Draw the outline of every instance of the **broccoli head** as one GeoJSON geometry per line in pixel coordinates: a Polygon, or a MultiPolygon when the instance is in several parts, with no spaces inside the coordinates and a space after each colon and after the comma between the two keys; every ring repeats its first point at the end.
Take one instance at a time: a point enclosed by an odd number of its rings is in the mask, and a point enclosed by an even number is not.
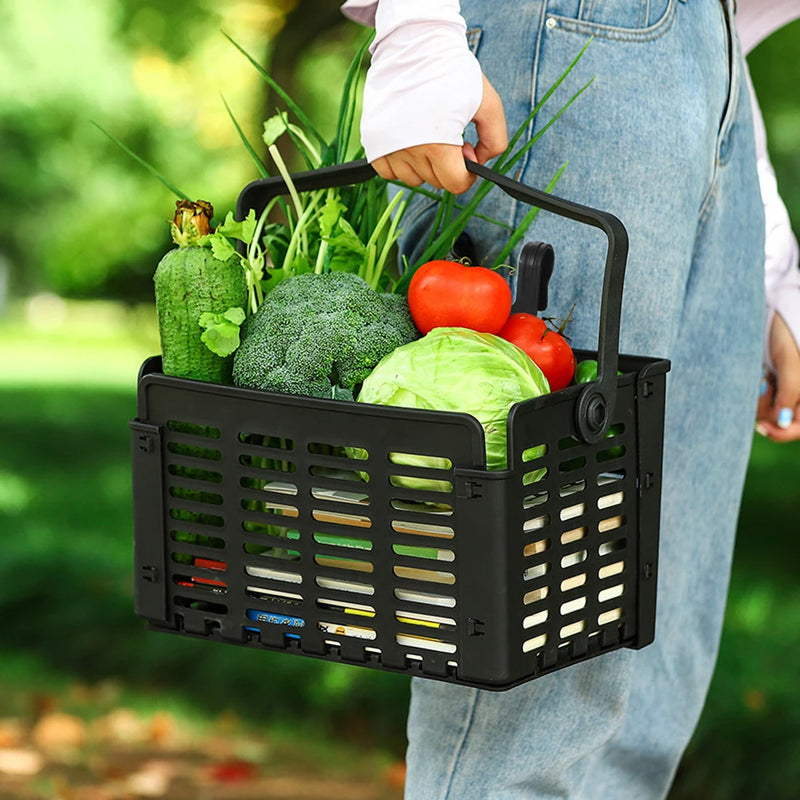
{"type": "Polygon", "coordinates": [[[377,293],[363,280],[352,273],[333,272],[324,274],[301,274],[282,281],[266,296],[256,312],[242,324],[241,343],[234,356],[233,381],[237,386],[320,397],[353,399],[356,389],[381,359],[398,347],[420,337],[411,317],[405,296],[377,293]]]}

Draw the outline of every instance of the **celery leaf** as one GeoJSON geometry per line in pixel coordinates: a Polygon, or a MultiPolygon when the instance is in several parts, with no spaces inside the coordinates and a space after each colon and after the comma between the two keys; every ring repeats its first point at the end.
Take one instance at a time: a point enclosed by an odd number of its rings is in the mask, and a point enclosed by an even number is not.
{"type": "Polygon", "coordinates": [[[238,307],[232,307],[221,314],[206,312],[200,316],[199,325],[205,329],[200,340],[214,353],[219,356],[224,357],[231,355],[240,345],[240,327],[245,319],[245,311],[238,307]]]}
{"type": "Polygon", "coordinates": [[[236,221],[232,212],[228,212],[224,221],[217,228],[216,233],[220,234],[229,238],[237,239],[247,244],[252,242],[257,222],[255,214],[255,210],[251,208],[248,213],[247,217],[241,221],[236,221]]]}
{"type": "Polygon", "coordinates": [[[219,260],[224,262],[233,256],[237,254],[233,244],[223,235],[218,232],[206,236],[201,240],[201,244],[210,246],[214,257],[219,260]]]}

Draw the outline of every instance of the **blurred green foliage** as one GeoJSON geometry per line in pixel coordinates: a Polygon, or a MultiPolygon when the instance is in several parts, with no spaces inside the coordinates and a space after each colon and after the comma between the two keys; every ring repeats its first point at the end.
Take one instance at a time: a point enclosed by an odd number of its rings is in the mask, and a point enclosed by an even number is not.
{"type": "MultiPolygon", "coordinates": [[[[278,40],[287,14],[293,7],[316,5],[308,0],[234,0],[225,3],[195,2],[189,7],[164,0],[113,0],[96,4],[83,0],[40,0],[36,3],[5,3],[0,12],[0,172],[0,271],[10,273],[10,292],[16,295],[45,290],[71,297],[118,297],[124,300],[152,300],[151,275],[160,256],[171,243],[165,220],[173,214],[175,197],[98,130],[93,121],[105,128],[187,194],[209,200],[222,216],[233,207],[241,186],[258,176],[227,113],[223,96],[250,140],[257,145],[268,92],[254,68],[221,33],[229,34],[260,62],[268,63],[270,43],[278,40]]],[[[353,52],[353,23],[342,23],[349,34],[324,43],[326,86],[338,90],[353,52]]],[[[300,94],[329,103],[316,90],[300,94]]]]}

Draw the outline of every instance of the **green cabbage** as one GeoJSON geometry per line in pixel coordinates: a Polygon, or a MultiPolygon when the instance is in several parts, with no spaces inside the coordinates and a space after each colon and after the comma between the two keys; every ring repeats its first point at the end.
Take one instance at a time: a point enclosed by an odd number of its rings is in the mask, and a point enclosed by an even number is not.
{"type": "MultiPolygon", "coordinates": [[[[478,332],[465,328],[436,328],[420,339],[399,347],[383,358],[365,380],[358,398],[359,402],[433,410],[463,412],[475,416],[485,430],[487,469],[505,469],[507,465],[507,421],[509,410],[515,403],[549,393],[549,384],[539,368],[522,349],[496,335],[478,332]]],[[[416,466],[448,468],[447,459],[428,456],[395,456],[393,462],[416,466]]],[[[432,482],[407,477],[402,484],[412,488],[435,488],[432,482]]]]}

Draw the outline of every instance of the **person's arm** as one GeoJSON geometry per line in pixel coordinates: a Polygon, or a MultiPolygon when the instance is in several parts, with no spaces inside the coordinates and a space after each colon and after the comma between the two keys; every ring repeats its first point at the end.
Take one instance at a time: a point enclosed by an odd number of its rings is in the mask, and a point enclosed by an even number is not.
{"type": "MultiPolygon", "coordinates": [[[[765,339],[765,379],[758,407],[756,430],[777,441],[800,439],[800,274],[798,268],[798,245],[791,228],[789,217],[778,190],[774,172],[768,156],[765,128],[753,86],[748,73],[747,76],[754,119],[759,178],[766,220],[765,281],[767,300],[767,321],[765,339]]],[[[800,7],[795,0],[739,0],[737,5],[736,24],[743,52],[747,55],[772,33],[800,16],[800,7]]]]}
{"type": "Polygon", "coordinates": [[[758,149],[758,170],[766,221],[765,268],[765,284],[767,301],[767,322],[765,340],[765,365],[770,376],[760,400],[757,419],[760,432],[778,441],[786,441],[800,438],[800,321],[800,269],[798,265],[798,244],[792,230],[787,210],[779,194],[775,175],[766,150],[766,142],[757,103],[753,97],[758,149]]]}
{"type": "Polygon", "coordinates": [[[762,390],[757,415],[757,431],[777,441],[800,439],[800,314],[800,273],[797,241],[793,233],[788,213],[778,191],[776,178],[767,150],[766,132],[756,95],[748,74],[748,83],[754,122],[758,173],[766,224],[765,255],[765,283],[767,306],[764,361],[767,378],[762,390]]]}
{"type": "Polygon", "coordinates": [[[416,186],[424,182],[457,193],[465,191],[475,180],[464,165],[464,156],[483,162],[501,153],[507,145],[506,125],[501,101],[483,74],[467,43],[466,28],[458,0],[350,0],[341,7],[345,15],[363,24],[374,25],[376,34],[370,49],[372,57],[365,84],[361,127],[361,137],[367,159],[381,176],[416,186]],[[471,121],[475,122],[479,140],[475,148],[463,143],[463,131],[471,121]]]}

